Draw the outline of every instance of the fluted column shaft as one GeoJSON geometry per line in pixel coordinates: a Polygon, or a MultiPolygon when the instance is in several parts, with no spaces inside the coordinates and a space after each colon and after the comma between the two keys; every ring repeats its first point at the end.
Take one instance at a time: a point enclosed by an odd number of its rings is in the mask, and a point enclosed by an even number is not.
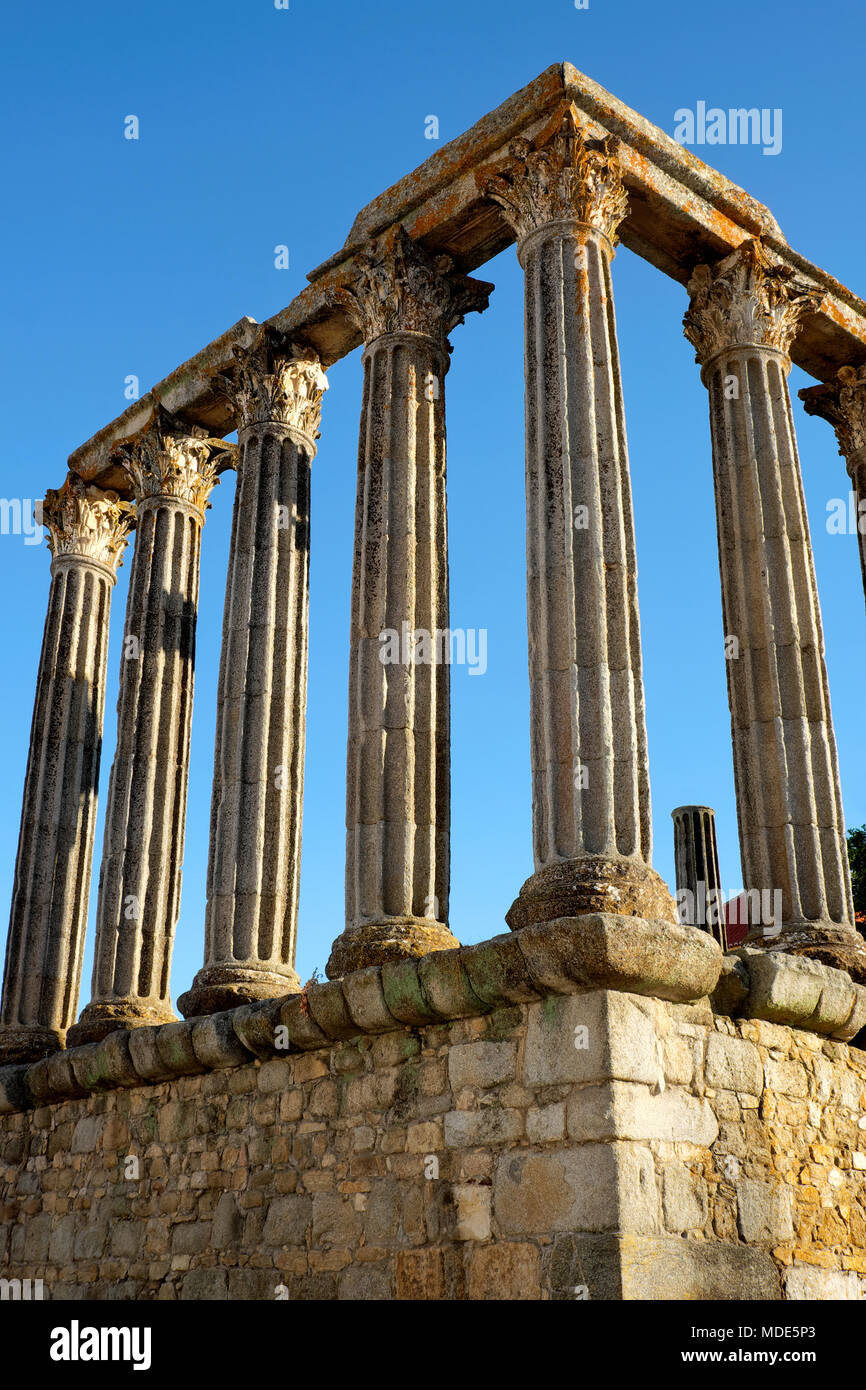
{"type": "Polygon", "coordinates": [[[249,352],[237,351],[238,363],[225,388],[239,411],[239,460],[224,614],[217,716],[204,963],[189,992],[177,1001],[186,1016],[214,1011],[250,1000],[289,993],[300,985],[294,967],[300,873],[307,682],[310,516],[310,472],[326,380],[317,355],[263,340],[249,352]]]}
{"type": "Polygon", "coordinates": [[[61,1047],[77,1009],[86,927],[95,824],[104,709],[110,600],[116,573],[135,513],[114,494],[84,485],[72,473],[61,491],[49,493],[42,510],[52,552],[51,580],[31,731],[0,1013],[0,1062],[32,1060],[61,1047]]]}
{"type": "Polygon", "coordinates": [[[725,917],[720,876],[714,810],[708,806],[687,805],[673,810],[675,866],[678,906],[681,921],[709,930],[722,947],[726,949],[725,917]]]}
{"type": "Polygon", "coordinates": [[[137,533],[132,562],[119,686],[116,751],[110,776],[99,892],[91,1001],[70,1033],[70,1042],[89,1042],[119,1028],[171,1021],[169,990],[171,953],[180,904],[190,746],[201,531],[208,497],[218,467],[212,460],[225,446],[181,431],[161,416],[145,437],[126,452],[123,459],[133,478],[137,504],[137,533]]]}
{"type": "Polygon", "coordinates": [[[452,275],[446,258],[433,262],[403,233],[394,250],[372,254],[366,278],[343,302],[363,327],[365,343],[352,597],[347,777],[346,930],[335,942],[326,972],[332,978],[367,965],[458,945],[448,927],[450,791],[449,667],[441,644],[449,645],[444,379],[447,368],[447,332],[466,310],[485,307],[491,286],[452,275]]]}
{"type": "Polygon", "coordinates": [[[358,487],[359,507],[353,574],[350,661],[350,718],[347,769],[347,925],[399,921],[447,925],[449,888],[450,766],[449,666],[433,662],[405,666],[401,659],[384,663],[383,632],[404,633],[444,631],[449,626],[444,389],[430,400],[424,386],[429,379],[443,382],[447,363],[433,341],[420,334],[390,333],[378,338],[364,354],[363,425],[358,487]]]}
{"type": "Polygon", "coordinates": [[[833,425],[839,446],[839,452],[845,459],[853,493],[862,583],[866,598],[866,366],[840,368],[834,381],[803,389],[799,393],[807,413],[821,416],[833,425]]]}
{"type": "Polygon", "coordinates": [[[615,231],[627,208],[613,140],[590,145],[568,111],[552,138],[538,150],[518,141],[511,164],[487,186],[518,234],[518,255],[525,273],[527,580],[535,870],[505,918],[512,927],[600,910],[674,920],[671,894],[651,868],[650,798],[631,490],[610,268],[615,231]]]}
{"type": "Polygon", "coordinates": [[[726,662],[744,889],[782,893],[782,926],[754,924],[768,945],[815,955],[835,964],[862,972],[866,955],[855,931],[835,738],[831,716],[820,609],[788,387],[788,349],[800,317],[821,298],[770,262],[758,243],[746,243],[714,268],[698,267],[691,283],[692,304],[685,320],[687,334],[696,347],[709,394],[724,629],[730,656],[726,662]]]}

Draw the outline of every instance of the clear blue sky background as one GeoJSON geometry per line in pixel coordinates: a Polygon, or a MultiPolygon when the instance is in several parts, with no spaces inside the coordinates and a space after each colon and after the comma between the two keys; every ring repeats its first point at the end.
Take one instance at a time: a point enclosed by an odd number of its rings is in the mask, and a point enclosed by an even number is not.
{"type": "MultiPolygon", "coordinates": [[[[67,454],[125,408],[124,379],[134,372],[145,390],[245,314],[264,320],[302,290],[306,273],[342,245],[357,209],[554,62],[566,59],[671,134],[676,108],[697,104],[783,108],[783,149],[775,158],[750,145],[703,150],[721,171],[771,207],[792,246],[865,293],[861,0],[829,0],[818,9],[802,0],[728,0],[724,7],[595,0],[579,12],[571,0],[442,0],[430,6],[399,0],[294,0],[281,12],[268,0],[155,0],[141,4],[44,2],[5,13],[1,93],[3,134],[3,442],[0,496],[37,498],[64,480],[67,454]],[[127,114],[140,118],[139,142],[122,138],[127,114]],[[274,246],[290,246],[290,269],[274,269],[274,246]],[[439,146],[423,137],[429,114],[440,118],[439,146]]],[[[532,866],[524,584],[522,277],[512,248],[477,273],[497,284],[489,311],[456,330],[448,397],[452,625],[489,630],[488,672],[482,679],[454,669],[452,927],[464,943],[504,930],[503,915],[532,866]]],[[[680,326],[686,291],[622,248],[613,265],[634,487],[657,868],[673,882],[671,808],[692,801],[717,807],[723,884],[740,887],[705,390],[680,326]]],[[[343,922],[344,790],[349,601],[360,366],[357,352],[331,370],[320,451],[314,467],[309,727],[298,968],[303,980],[324,963],[343,922]]],[[[795,406],[823,613],[848,825],[866,822],[863,607],[855,538],[825,533],[826,500],[847,494],[847,478],[829,427],[795,406]]],[[[219,635],[234,481],[228,474],[214,495],[204,534],[195,717],[182,911],[174,957],[173,998],[187,987],[201,960],[219,635]]],[[[1,724],[0,903],[5,918],[10,898],[33,696],[49,580],[48,549],[0,537],[4,717],[1,724]]],[[[101,799],[105,805],[129,560],[114,595],[101,799]]],[[[82,1004],[88,997],[102,828],[100,816],[82,1004]]],[[[809,381],[795,368],[791,392],[809,381]]]]}

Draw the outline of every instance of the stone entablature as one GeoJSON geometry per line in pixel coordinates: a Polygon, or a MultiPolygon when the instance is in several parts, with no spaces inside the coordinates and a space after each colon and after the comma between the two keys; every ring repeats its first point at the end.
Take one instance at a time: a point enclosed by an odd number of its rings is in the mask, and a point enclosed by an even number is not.
{"type": "MultiPolygon", "coordinates": [[[[556,63],[360,211],[343,247],[311,273],[309,287],[266,323],[278,332],[306,341],[329,366],[353,350],[362,341],[357,326],[336,304],[333,293],[356,278],[371,238],[381,238],[401,225],[434,256],[447,251],[460,271],[472,272],[516,239],[506,218],[481,190],[487,178],[498,170],[515,140],[536,143],[565,109],[573,109],[591,139],[616,138],[627,193],[636,192],[619,232],[624,245],[685,286],[697,260],[714,261],[747,239],[760,238],[773,256],[808,280],[824,296],[820,310],[804,324],[792,348],[792,361],[817,378],[829,381],[840,367],[866,359],[866,303],[790,247],[769,210],[568,62],[556,63]]],[[[234,428],[233,412],[222,393],[219,374],[231,365],[233,349],[248,344],[260,329],[252,318],[244,318],[159,382],[149,392],[72,453],[69,464],[87,478],[106,472],[105,449],[143,427],[155,400],[217,434],[234,428]]],[[[108,469],[104,485],[119,486],[117,474],[108,469]]]]}

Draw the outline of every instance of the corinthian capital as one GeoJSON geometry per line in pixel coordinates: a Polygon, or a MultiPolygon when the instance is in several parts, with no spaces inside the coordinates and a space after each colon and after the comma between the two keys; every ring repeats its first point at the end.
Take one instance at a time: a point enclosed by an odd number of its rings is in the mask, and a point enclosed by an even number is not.
{"type": "Polygon", "coordinates": [[[116,573],[130,533],[135,525],[135,510],[131,503],[120,500],[118,494],[86,483],[76,474],[70,472],[60,490],[49,490],[42,505],[42,520],[48,531],[48,545],[53,557],[73,556],[101,563],[116,573]]]}
{"type": "Polygon", "coordinates": [[[840,454],[848,460],[866,449],[866,364],[859,367],[846,366],[839,369],[835,381],[802,389],[799,393],[807,413],[820,416],[829,422],[836,432],[840,454]]]}
{"type": "Polygon", "coordinates": [[[697,265],[688,286],[691,304],[683,319],[685,335],[695,348],[698,362],[705,364],[719,352],[742,346],[767,346],[787,354],[802,315],[817,310],[824,296],[800,280],[791,268],[771,262],[759,240],[748,240],[715,265],[697,265]]]}
{"type": "Polygon", "coordinates": [[[241,426],[271,422],[293,427],[314,442],[318,437],[323,395],[328,388],[328,381],[318,356],[314,350],[296,346],[274,330],[265,327],[250,348],[233,348],[234,365],[222,375],[226,394],[237,412],[241,426]]]}
{"type": "Polygon", "coordinates": [[[118,448],[114,454],[130,476],[135,497],[138,502],[157,497],[167,497],[190,504],[203,513],[208,504],[209,494],[218,481],[218,474],[234,464],[235,446],[208,436],[206,430],[182,423],[157,403],[151,423],[142,433],[118,448]]]}
{"type": "Polygon", "coordinates": [[[558,126],[536,146],[521,137],[510,146],[511,162],[483,182],[482,191],[500,206],[509,224],[520,238],[552,222],[566,220],[580,222],[601,232],[613,243],[618,226],[627,212],[628,203],[617,155],[621,142],[611,135],[600,141],[589,140],[579,123],[574,109],[570,104],[561,111],[558,126]]]}
{"type": "Polygon", "coordinates": [[[360,329],[367,344],[387,333],[398,331],[421,333],[433,338],[444,347],[449,332],[471,311],[484,312],[494,285],[454,272],[452,259],[446,255],[431,256],[400,226],[392,243],[373,243],[369,252],[359,257],[361,268],[354,285],[334,291],[334,301],[345,308],[360,329]]]}

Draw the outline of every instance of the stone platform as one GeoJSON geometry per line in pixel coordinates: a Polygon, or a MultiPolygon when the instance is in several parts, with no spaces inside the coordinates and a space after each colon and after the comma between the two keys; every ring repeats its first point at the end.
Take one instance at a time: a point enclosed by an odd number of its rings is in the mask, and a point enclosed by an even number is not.
{"type": "Polygon", "coordinates": [[[866,1020],[866,990],[821,963],[751,949],[727,957],[698,929],[601,915],[529,928],[462,949],[364,970],[291,996],[157,1028],[142,1028],[0,1072],[1,1278],[43,1278],[47,1297],[58,1299],[769,1299],[860,1298],[866,1285],[866,1054],[849,1044],[866,1020]]]}

